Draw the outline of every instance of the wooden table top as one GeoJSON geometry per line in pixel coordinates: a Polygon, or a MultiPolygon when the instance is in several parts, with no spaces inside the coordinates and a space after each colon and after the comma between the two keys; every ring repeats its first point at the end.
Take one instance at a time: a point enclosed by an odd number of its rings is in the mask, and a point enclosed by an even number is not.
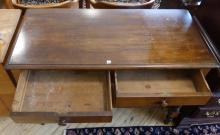
{"type": "Polygon", "coordinates": [[[4,60],[8,49],[14,33],[16,29],[21,13],[21,11],[16,9],[0,9],[0,63],[3,63],[4,60]]]}
{"type": "Polygon", "coordinates": [[[102,10],[93,10],[51,9],[43,9],[37,10],[31,9],[26,11],[19,35],[14,45],[14,49],[8,62],[6,67],[11,69],[15,68],[20,69],[120,69],[143,68],[207,68],[218,67],[218,64],[203,40],[196,25],[189,12],[185,10],[102,10]]]}

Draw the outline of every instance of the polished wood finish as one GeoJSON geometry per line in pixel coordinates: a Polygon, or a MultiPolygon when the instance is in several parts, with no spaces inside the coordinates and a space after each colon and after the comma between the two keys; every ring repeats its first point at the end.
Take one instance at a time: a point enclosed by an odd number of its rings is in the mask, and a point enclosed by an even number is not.
{"type": "Polygon", "coordinates": [[[12,10],[4,9],[0,9],[0,63],[4,63],[3,62],[5,59],[6,54],[8,50],[9,46],[15,31],[20,17],[21,12],[20,10],[16,10],[10,9],[12,10]]]}
{"type": "Polygon", "coordinates": [[[83,71],[85,72],[65,71],[26,71],[21,74],[15,96],[12,108],[12,118],[17,122],[32,122],[30,123],[38,122],[57,122],[61,123],[76,122],[107,122],[111,121],[112,115],[111,110],[112,108],[111,93],[110,74],[106,72],[91,72],[83,71]]]}
{"type": "Polygon", "coordinates": [[[215,59],[209,51],[198,30],[189,12],[185,10],[80,10],[58,9],[41,9],[39,10],[29,10],[25,13],[23,23],[12,53],[6,66],[7,68],[16,69],[120,69],[143,68],[211,68],[219,66],[215,59]]]}
{"type": "Polygon", "coordinates": [[[211,92],[205,80],[204,76],[201,71],[175,70],[146,70],[141,71],[140,69],[136,71],[119,71],[115,73],[115,79],[116,107],[144,107],[148,105],[163,105],[165,101],[168,106],[189,105],[199,105],[206,104],[211,96],[211,92]]]}
{"type": "Polygon", "coordinates": [[[20,10],[14,10],[0,9],[0,116],[7,116],[11,110],[11,107],[15,90],[15,87],[8,73],[10,72],[4,69],[4,65],[3,65],[6,58],[6,55],[10,47],[10,43],[11,41],[17,26],[17,24],[19,20],[21,12],[20,10]]]}
{"type": "Polygon", "coordinates": [[[100,1],[93,0],[89,0],[89,4],[90,2],[92,6],[96,9],[148,9],[152,8],[153,4],[154,4],[155,0],[151,0],[141,3],[128,3],[116,2],[100,1]]]}
{"type": "MultiPolygon", "coordinates": [[[[199,105],[207,103],[211,95],[208,85],[206,83],[203,73],[200,69],[206,69],[219,67],[218,63],[198,30],[196,24],[188,11],[184,10],[89,10],[45,9],[33,10],[30,9],[25,12],[23,21],[12,51],[6,65],[7,69],[28,69],[29,71],[24,72],[20,78],[13,106],[12,116],[15,121],[20,122],[57,122],[62,125],[68,122],[102,122],[111,120],[111,104],[113,101],[114,107],[144,107],[148,105],[174,106],[181,105],[199,105]],[[103,71],[92,71],[92,78],[87,76],[87,71],[83,71],[63,70],[66,69],[111,70],[112,76],[108,73],[108,80],[102,78],[106,75],[103,71]],[[126,72],[125,77],[129,77],[124,86],[114,74],[115,69],[120,77],[122,72],[126,72]],[[126,69],[137,69],[140,68],[146,68],[143,70],[134,70],[122,71],[126,69]],[[88,104],[93,104],[90,109],[85,109],[88,104]],[[147,73],[148,80],[143,77],[143,73],[147,73]],[[111,90],[113,90],[113,100],[111,100],[111,90]],[[61,69],[52,71],[47,69],[61,69]],[[97,107],[103,107],[98,111],[97,107]],[[91,85],[94,83],[100,85],[91,85]],[[122,86],[126,89],[120,89],[122,86]]],[[[174,114],[178,114],[176,110],[168,114],[167,119],[173,118],[174,114]]]]}

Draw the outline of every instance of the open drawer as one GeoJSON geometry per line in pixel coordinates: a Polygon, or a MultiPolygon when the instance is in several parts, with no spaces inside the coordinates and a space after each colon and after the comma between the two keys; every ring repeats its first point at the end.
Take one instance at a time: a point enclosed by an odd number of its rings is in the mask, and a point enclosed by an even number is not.
{"type": "Polygon", "coordinates": [[[148,105],[154,105],[156,104],[164,106],[192,105],[201,105],[206,104],[211,96],[211,92],[207,84],[204,76],[201,70],[171,70],[167,69],[161,70],[154,70],[126,70],[116,71],[113,75],[114,85],[114,101],[116,107],[145,107],[148,105]]]}
{"type": "Polygon", "coordinates": [[[12,108],[11,116],[13,120],[17,122],[40,123],[45,123],[54,122],[63,123],[86,122],[110,122],[112,119],[112,106],[111,95],[110,74],[107,72],[100,72],[78,71],[68,71],[38,70],[36,71],[24,71],[20,76],[12,108]]]}

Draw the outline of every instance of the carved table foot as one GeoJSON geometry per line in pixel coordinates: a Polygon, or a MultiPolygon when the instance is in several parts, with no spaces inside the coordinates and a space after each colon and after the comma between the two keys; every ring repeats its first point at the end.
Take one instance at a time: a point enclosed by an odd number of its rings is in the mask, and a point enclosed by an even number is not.
{"type": "Polygon", "coordinates": [[[178,117],[178,116],[180,113],[181,106],[177,106],[179,107],[168,107],[168,112],[166,117],[164,121],[165,124],[167,124],[173,121],[174,119],[174,118],[178,117]]]}

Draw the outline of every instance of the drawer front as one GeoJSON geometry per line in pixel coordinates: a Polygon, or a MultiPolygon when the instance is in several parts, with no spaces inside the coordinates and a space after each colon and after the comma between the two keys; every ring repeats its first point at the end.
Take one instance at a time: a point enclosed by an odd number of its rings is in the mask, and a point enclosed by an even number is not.
{"type": "Polygon", "coordinates": [[[113,83],[114,83],[113,88],[115,95],[115,107],[144,107],[150,105],[172,106],[183,105],[203,105],[207,103],[211,96],[210,90],[201,71],[195,70],[191,71],[185,70],[147,70],[143,71],[121,71],[115,72],[113,78],[115,79],[113,83]]]}
{"type": "Polygon", "coordinates": [[[88,114],[89,113],[81,114],[83,113],[79,114],[69,114],[64,116],[60,116],[59,119],[59,123],[84,123],[99,122],[111,122],[112,120],[112,112],[107,112],[108,111],[104,112],[99,112],[101,113],[97,112],[88,114]]]}
{"type": "Polygon", "coordinates": [[[190,96],[192,97],[117,97],[116,100],[116,106],[119,107],[144,107],[152,105],[159,105],[163,107],[170,106],[188,105],[202,105],[207,103],[209,99],[209,97],[194,97],[190,96]]]}
{"type": "Polygon", "coordinates": [[[107,122],[111,121],[112,117],[112,111],[111,89],[110,74],[107,72],[92,72],[82,71],[84,72],[76,71],[55,71],[49,70],[47,71],[24,71],[20,76],[12,108],[12,119],[17,122],[40,123],[44,123],[57,122],[61,123],[76,122],[107,122]]]}
{"type": "Polygon", "coordinates": [[[12,110],[10,117],[12,118],[12,120],[18,123],[58,123],[59,121],[59,115],[55,113],[45,112],[24,112],[20,111],[20,112],[12,110]]]}
{"type": "Polygon", "coordinates": [[[62,124],[67,123],[81,123],[100,122],[111,122],[112,120],[112,113],[111,111],[108,111],[104,112],[98,112],[82,113],[84,112],[76,113],[71,113],[61,114],[49,112],[13,112],[11,113],[11,117],[15,122],[22,123],[58,123],[62,124]]]}

